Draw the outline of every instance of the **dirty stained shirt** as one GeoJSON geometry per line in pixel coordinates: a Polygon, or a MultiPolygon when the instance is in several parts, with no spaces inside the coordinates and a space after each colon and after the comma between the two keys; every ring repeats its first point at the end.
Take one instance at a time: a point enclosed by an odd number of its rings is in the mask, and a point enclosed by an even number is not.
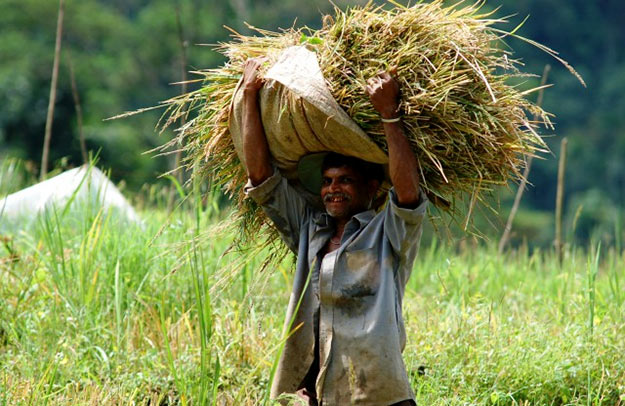
{"type": "Polygon", "coordinates": [[[417,209],[399,208],[392,188],[386,207],[377,214],[373,209],[357,214],[346,224],[340,248],[319,259],[320,252],[334,232],[333,220],[328,214],[314,209],[276,170],[272,176],[254,188],[249,181],[245,189],[246,193],[260,205],[279,231],[283,240],[297,256],[296,270],[285,323],[285,330],[291,333],[285,344],[274,379],[271,392],[273,399],[284,393],[294,393],[299,389],[315,357],[316,325],[318,321],[319,371],[316,383],[317,396],[325,406],[346,405],[378,406],[391,404],[414,398],[401,354],[406,338],[402,314],[402,298],[418,249],[427,202],[422,192],[417,209]]]}

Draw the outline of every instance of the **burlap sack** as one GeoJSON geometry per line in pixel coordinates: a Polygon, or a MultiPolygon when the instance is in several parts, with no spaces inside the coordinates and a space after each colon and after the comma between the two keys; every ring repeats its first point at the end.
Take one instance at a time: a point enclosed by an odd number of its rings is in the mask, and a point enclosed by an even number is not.
{"type": "MultiPolygon", "coordinates": [[[[274,162],[284,176],[297,184],[297,164],[304,155],[326,151],[332,151],[376,163],[388,164],[388,157],[345,112],[334,99],[326,85],[315,54],[302,46],[294,46],[283,50],[277,61],[267,72],[265,76],[266,81],[259,95],[262,122],[274,162]]],[[[239,82],[231,106],[229,128],[239,158],[243,161],[241,124],[243,105],[239,82]]]]}

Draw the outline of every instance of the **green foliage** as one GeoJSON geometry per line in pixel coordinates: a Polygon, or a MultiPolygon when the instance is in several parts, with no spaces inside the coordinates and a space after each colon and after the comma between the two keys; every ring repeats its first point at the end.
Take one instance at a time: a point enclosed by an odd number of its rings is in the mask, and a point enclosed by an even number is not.
{"type": "MultiPolygon", "coordinates": [[[[588,84],[588,88],[582,89],[564,70],[554,65],[549,82],[556,85],[545,93],[544,108],[555,113],[556,136],[546,139],[556,154],[561,137],[569,136],[569,167],[567,173],[567,186],[570,198],[590,188],[601,189],[601,194],[622,208],[625,203],[625,169],[622,158],[625,144],[625,107],[623,95],[625,91],[624,71],[625,67],[625,52],[621,44],[625,42],[625,32],[622,25],[622,17],[625,13],[625,6],[619,1],[590,2],[581,0],[570,1],[550,0],[503,1],[503,14],[516,13],[520,16],[531,15],[519,34],[528,36],[558,51],[560,55],[577,68],[588,84]]],[[[530,179],[535,186],[530,198],[533,207],[552,210],[554,200],[557,159],[535,162],[535,169],[530,179]]],[[[528,71],[542,72],[542,66],[550,61],[530,50],[527,46],[509,41],[516,52],[527,63],[528,71]]]]}
{"type": "MultiPolygon", "coordinates": [[[[7,195],[18,191],[32,184],[36,178],[35,174],[32,172],[32,168],[30,168],[21,160],[13,158],[9,158],[0,162],[0,197],[3,197],[7,195]]],[[[2,208],[0,205],[0,213],[2,213],[2,208]]]]}

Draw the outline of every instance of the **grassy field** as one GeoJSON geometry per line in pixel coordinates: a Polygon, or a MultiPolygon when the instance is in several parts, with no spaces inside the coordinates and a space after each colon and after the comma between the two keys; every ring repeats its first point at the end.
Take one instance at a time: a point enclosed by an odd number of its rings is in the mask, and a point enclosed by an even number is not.
{"type": "MultiPolygon", "coordinates": [[[[282,329],[292,276],[291,262],[258,273],[263,253],[229,251],[232,235],[220,228],[219,221],[229,215],[213,206],[200,214],[183,208],[168,216],[165,210],[145,208],[141,213],[145,224],[127,224],[93,208],[80,208],[64,214],[50,212],[21,230],[4,230],[0,236],[0,405],[247,405],[270,404],[268,393],[273,368],[283,340],[282,329]]],[[[568,248],[561,267],[551,251],[512,250],[500,257],[488,244],[460,249],[435,239],[423,244],[407,289],[404,310],[409,339],[404,355],[419,405],[619,405],[625,403],[625,255],[620,247],[568,248]]]]}

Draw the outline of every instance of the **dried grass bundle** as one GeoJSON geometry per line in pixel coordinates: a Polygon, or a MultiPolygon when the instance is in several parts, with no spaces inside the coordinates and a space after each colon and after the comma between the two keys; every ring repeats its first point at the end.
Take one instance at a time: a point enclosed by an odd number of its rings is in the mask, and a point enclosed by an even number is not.
{"type": "MultiPolygon", "coordinates": [[[[516,36],[515,31],[505,32],[493,26],[506,20],[493,18],[493,13],[481,13],[483,3],[445,7],[442,0],[407,7],[394,3],[393,9],[369,5],[324,17],[324,26],[321,30],[290,29],[280,33],[257,30],[260,36],[246,36],[235,34],[234,41],[220,45],[219,50],[227,56],[228,62],[221,68],[195,72],[202,77],[203,87],[199,90],[168,101],[163,127],[170,126],[193,111],[193,118],[181,129],[173,142],[186,150],[186,164],[194,169],[195,176],[208,176],[227,190],[238,204],[238,213],[243,222],[243,236],[257,236],[265,220],[253,203],[244,198],[242,188],[246,181],[245,172],[237,156],[228,130],[229,106],[245,60],[251,57],[265,56],[271,63],[285,47],[304,43],[315,51],[329,88],[339,104],[372,139],[386,151],[386,144],[381,123],[364,90],[367,79],[381,70],[396,69],[402,92],[401,109],[405,131],[420,163],[422,185],[435,206],[454,211],[467,196],[471,207],[496,185],[505,185],[510,179],[519,180],[526,157],[547,149],[536,130],[541,125],[551,129],[550,115],[525,98],[539,88],[522,91],[511,83],[510,78],[528,76],[518,70],[519,62],[513,59],[503,40],[507,36],[516,36]]],[[[578,74],[551,49],[518,36],[559,60],[583,83],[578,74]]]]}

